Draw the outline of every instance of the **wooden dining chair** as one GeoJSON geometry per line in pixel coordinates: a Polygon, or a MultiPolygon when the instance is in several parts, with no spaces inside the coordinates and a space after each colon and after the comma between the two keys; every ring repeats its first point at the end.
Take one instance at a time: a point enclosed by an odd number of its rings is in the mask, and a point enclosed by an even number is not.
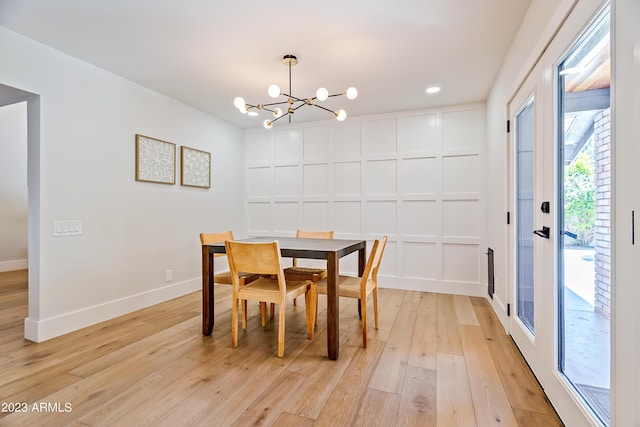
{"type": "MultiPolygon", "coordinates": [[[[288,280],[311,280],[314,286],[316,283],[327,277],[327,272],[326,268],[318,268],[299,266],[297,264],[297,259],[293,257],[293,266],[285,268],[285,278],[288,280]]],[[[309,231],[297,230],[296,235],[297,238],[308,238],[329,239],[333,239],[334,233],[333,231],[309,231]]],[[[294,298],[294,305],[296,305],[296,301],[294,298]]]]}
{"type": "MultiPolygon", "coordinates": [[[[229,231],[216,233],[200,233],[200,240],[202,245],[224,242],[234,239],[232,231],[230,229],[229,231]]],[[[230,270],[226,270],[214,274],[214,283],[217,283],[231,285],[233,284],[230,270]]],[[[250,282],[259,278],[259,274],[241,272],[240,277],[240,286],[243,286],[250,282]]],[[[247,305],[246,302],[242,305],[242,313],[246,316],[247,305]]],[[[217,253],[213,255],[216,258],[225,257],[227,254],[217,253]]]]}
{"type": "MultiPolygon", "coordinates": [[[[306,280],[298,281],[287,281],[283,272],[280,250],[278,242],[254,243],[229,241],[225,242],[233,283],[232,310],[232,347],[237,347],[238,325],[237,311],[238,301],[254,300],[261,302],[262,307],[267,303],[279,304],[278,335],[278,357],[284,357],[285,320],[286,306],[287,300],[305,294],[306,316],[309,338],[313,337],[311,333],[315,318],[315,307],[317,295],[311,293],[311,282],[306,280]],[[261,277],[240,287],[240,275],[241,271],[251,271],[261,275],[261,277]]],[[[246,317],[243,312],[242,323],[243,329],[246,329],[246,317]]],[[[265,321],[263,308],[263,327],[265,321]]]]}
{"type": "MultiPolygon", "coordinates": [[[[363,347],[367,348],[367,300],[369,295],[373,294],[374,322],[375,329],[378,329],[378,293],[377,276],[380,264],[387,241],[387,235],[381,239],[375,241],[365,267],[362,277],[356,277],[340,275],[338,280],[339,292],[339,296],[358,299],[362,307],[361,316],[363,335],[363,347]]],[[[324,278],[322,281],[318,282],[316,290],[318,294],[327,294],[327,282],[324,278]]]]}

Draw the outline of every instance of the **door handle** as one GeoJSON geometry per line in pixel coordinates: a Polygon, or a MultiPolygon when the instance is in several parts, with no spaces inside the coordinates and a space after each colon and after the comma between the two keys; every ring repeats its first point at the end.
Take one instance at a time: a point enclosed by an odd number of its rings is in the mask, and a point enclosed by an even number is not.
{"type": "Polygon", "coordinates": [[[548,239],[550,238],[550,228],[546,226],[543,226],[541,230],[534,230],[533,233],[541,237],[548,239]]]}

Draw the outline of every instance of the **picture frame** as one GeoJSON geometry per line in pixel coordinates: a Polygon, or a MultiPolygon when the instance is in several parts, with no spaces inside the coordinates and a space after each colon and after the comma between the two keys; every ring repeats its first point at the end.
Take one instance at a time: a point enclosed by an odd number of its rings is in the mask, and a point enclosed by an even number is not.
{"type": "Polygon", "coordinates": [[[211,184],[211,154],[205,151],[185,146],[181,146],[181,185],[183,186],[205,188],[210,188],[211,184]]]}
{"type": "Polygon", "coordinates": [[[135,140],[136,158],[135,162],[136,166],[135,179],[138,181],[158,183],[171,185],[175,184],[176,150],[176,144],[140,134],[135,134],[135,140]]]}

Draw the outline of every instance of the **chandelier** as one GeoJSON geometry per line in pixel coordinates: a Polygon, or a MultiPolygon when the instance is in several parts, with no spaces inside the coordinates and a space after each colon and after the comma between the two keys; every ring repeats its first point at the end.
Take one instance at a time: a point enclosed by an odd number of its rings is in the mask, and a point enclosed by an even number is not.
{"type": "Polygon", "coordinates": [[[269,86],[267,92],[270,97],[275,99],[281,96],[287,97],[287,100],[255,105],[246,103],[244,99],[238,96],[234,100],[234,105],[242,114],[258,115],[257,110],[267,111],[273,114],[274,118],[265,120],[263,124],[265,128],[270,129],[275,122],[283,117],[287,116],[290,124],[292,116],[296,110],[306,105],[316,107],[327,111],[334,115],[338,121],[344,121],[347,115],[344,109],[333,111],[316,103],[316,101],[324,101],[331,97],[345,96],[351,100],[357,98],[357,89],[353,87],[349,87],[345,92],[336,94],[330,94],[326,88],[322,87],[317,90],[315,96],[311,98],[300,98],[292,95],[291,82],[291,68],[298,63],[296,56],[289,54],[283,57],[282,63],[288,66],[289,70],[289,88],[288,93],[281,90],[279,86],[275,84],[269,86]],[[284,106],[286,103],[286,107],[284,110],[277,106],[284,106]]]}

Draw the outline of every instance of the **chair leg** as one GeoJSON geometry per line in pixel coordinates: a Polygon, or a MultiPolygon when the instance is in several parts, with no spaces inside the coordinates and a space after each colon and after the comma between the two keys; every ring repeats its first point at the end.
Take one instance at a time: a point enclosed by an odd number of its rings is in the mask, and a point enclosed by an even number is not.
{"type": "Polygon", "coordinates": [[[317,314],[317,293],[316,288],[318,287],[314,284],[309,285],[309,290],[305,294],[306,317],[308,330],[308,338],[313,339],[315,327],[315,323],[317,314]]]}
{"type": "Polygon", "coordinates": [[[247,303],[247,300],[239,300],[241,301],[237,301],[242,305],[242,329],[247,330],[247,310],[244,308],[246,303],[247,303]]]}
{"type": "Polygon", "coordinates": [[[297,306],[297,297],[293,299],[293,305],[296,306],[297,306]]]}
{"type": "Polygon", "coordinates": [[[262,327],[265,328],[266,326],[266,302],[260,302],[261,319],[262,327]]]}
{"type": "Polygon", "coordinates": [[[243,330],[246,330],[247,322],[247,318],[246,305],[247,301],[245,300],[240,300],[238,301],[242,308],[241,312],[242,318],[242,326],[243,330]]]}
{"type": "Polygon", "coordinates": [[[243,325],[243,329],[246,329],[247,308],[247,300],[241,300],[242,308],[242,318],[245,319],[243,325]]]}
{"type": "Polygon", "coordinates": [[[274,319],[275,313],[275,305],[276,304],[272,303],[270,305],[270,319],[274,319]]]}
{"type": "Polygon", "coordinates": [[[238,324],[238,301],[234,295],[234,300],[232,306],[232,314],[231,323],[232,327],[231,334],[232,348],[237,348],[238,324]]]}
{"type": "Polygon", "coordinates": [[[358,301],[361,301],[362,309],[362,321],[363,341],[363,347],[367,349],[367,299],[366,294],[358,301]]]}
{"type": "Polygon", "coordinates": [[[278,357],[284,357],[284,349],[285,327],[285,316],[286,308],[284,303],[281,303],[279,309],[278,332],[278,357]]]}
{"type": "Polygon", "coordinates": [[[373,297],[374,317],[374,324],[376,331],[378,328],[378,290],[376,285],[373,290],[373,297]]]}
{"type": "Polygon", "coordinates": [[[358,300],[358,311],[359,319],[362,319],[362,313],[361,302],[362,301],[358,300]]]}

